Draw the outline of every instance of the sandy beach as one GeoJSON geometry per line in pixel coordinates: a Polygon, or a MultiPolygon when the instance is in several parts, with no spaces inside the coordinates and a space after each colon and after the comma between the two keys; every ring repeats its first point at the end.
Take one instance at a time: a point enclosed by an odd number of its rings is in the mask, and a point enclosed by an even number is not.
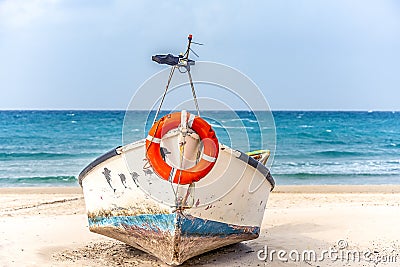
{"type": "MultiPolygon", "coordinates": [[[[375,186],[367,186],[278,186],[270,196],[260,235],[258,239],[226,247],[198,256],[187,261],[181,266],[193,266],[197,265],[208,266],[400,266],[400,186],[385,185],[375,186]],[[309,255],[305,251],[315,251],[316,259],[309,255]],[[356,251],[359,258],[353,256],[356,251]]],[[[52,188],[0,188],[0,266],[167,266],[154,257],[117,241],[89,232],[85,211],[84,199],[80,187],[56,187],[52,188]]]]}

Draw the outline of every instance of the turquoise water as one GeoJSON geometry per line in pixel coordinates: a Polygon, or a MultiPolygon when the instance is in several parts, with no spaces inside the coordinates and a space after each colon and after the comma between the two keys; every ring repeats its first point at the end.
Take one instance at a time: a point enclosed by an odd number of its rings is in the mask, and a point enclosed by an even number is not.
{"type": "MultiPolygon", "coordinates": [[[[316,112],[294,111],[277,111],[273,113],[276,125],[276,153],[271,171],[278,184],[400,184],[400,112],[316,112]]],[[[151,124],[151,120],[147,123],[147,112],[131,111],[130,121],[123,126],[125,111],[0,111],[0,187],[19,186],[54,186],[77,185],[76,177],[85,166],[98,156],[123,143],[122,134],[124,128],[124,142],[137,140],[143,138],[151,124]]],[[[232,112],[210,112],[202,113],[213,126],[220,141],[241,150],[249,150],[263,148],[269,144],[273,145],[273,140],[260,141],[258,137],[261,131],[266,131],[272,134],[272,130],[268,127],[260,128],[253,113],[237,111],[233,117],[232,112]]],[[[261,114],[256,115],[259,120],[268,117],[261,114]]]]}

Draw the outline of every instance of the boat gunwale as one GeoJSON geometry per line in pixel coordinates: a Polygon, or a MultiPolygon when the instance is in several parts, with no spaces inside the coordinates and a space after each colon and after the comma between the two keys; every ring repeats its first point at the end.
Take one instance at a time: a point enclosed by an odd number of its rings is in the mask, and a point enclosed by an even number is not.
{"type": "Polygon", "coordinates": [[[122,147],[123,146],[119,146],[115,148],[100,156],[86,166],[80,173],[78,177],[78,180],[81,187],[83,187],[82,184],[82,182],[83,180],[90,171],[100,164],[109,159],[119,155],[121,154],[120,150],[122,147]]]}
{"type": "MultiPolygon", "coordinates": [[[[125,146],[119,146],[111,150],[97,158],[85,167],[81,172],[78,177],[79,183],[82,188],[82,181],[90,171],[100,164],[109,159],[117,156],[121,155],[122,151],[126,150],[125,148],[133,145],[134,144],[140,143],[141,139],[140,141],[129,144],[125,146]]],[[[271,186],[271,192],[275,186],[275,181],[271,174],[269,169],[264,165],[250,156],[245,153],[238,150],[234,150],[240,153],[240,154],[237,158],[241,160],[257,170],[267,179],[271,186]]]]}

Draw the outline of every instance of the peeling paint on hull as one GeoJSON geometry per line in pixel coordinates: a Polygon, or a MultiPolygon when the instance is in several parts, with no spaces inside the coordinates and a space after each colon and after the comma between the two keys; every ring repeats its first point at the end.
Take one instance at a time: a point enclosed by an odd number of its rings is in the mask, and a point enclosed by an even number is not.
{"type": "Polygon", "coordinates": [[[210,220],[206,220],[188,215],[178,213],[172,214],[149,214],[133,216],[97,217],[89,218],[89,226],[91,231],[116,239],[152,254],[169,264],[179,265],[189,258],[220,247],[243,241],[257,238],[259,234],[260,228],[255,226],[238,226],[210,220]]]}
{"type": "Polygon", "coordinates": [[[122,147],[104,155],[87,166],[78,177],[83,190],[90,229],[92,231],[121,241],[155,256],[167,263],[177,265],[192,257],[223,246],[257,238],[259,234],[260,228],[269,194],[274,186],[274,182],[267,168],[243,153],[220,144],[219,155],[214,167],[203,179],[189,186],[178,186],[158,177],[151,168],[143,170],[143,156],[145,152],[145,139],[122,147]],[[184,204],[176,202],[179,198],[186,199],[184,204]]]}

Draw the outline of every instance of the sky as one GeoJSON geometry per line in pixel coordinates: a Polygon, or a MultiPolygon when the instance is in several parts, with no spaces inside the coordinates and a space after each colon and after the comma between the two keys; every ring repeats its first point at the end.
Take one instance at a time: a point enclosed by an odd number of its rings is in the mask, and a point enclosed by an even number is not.
{"type": "Polygon", "coordinates": [[[149,77],[165,68],[151,61],[151,55],[159,53],[178,53],[184,51],[188,34],[193,34],[194,40],[206,44],[195,48],[200,57],[196,60],[219,62],[240,70],[257,84],[274,110],[400,110],[400,2],[395,0],[343,0],[209,1],[164,1],[96,0],[0,0],[0,109],[125,109],[135,92],[149,77]]]}

